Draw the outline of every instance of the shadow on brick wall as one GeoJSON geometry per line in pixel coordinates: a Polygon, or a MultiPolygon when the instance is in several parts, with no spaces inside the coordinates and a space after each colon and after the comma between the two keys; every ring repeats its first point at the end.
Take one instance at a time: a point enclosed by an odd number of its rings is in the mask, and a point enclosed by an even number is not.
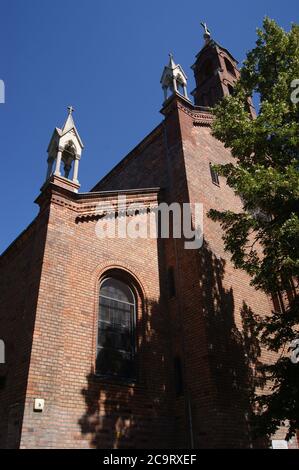
{"type": "MultiPolygon", "coordinates": [[[[198,315],[202,311],[208,343],[204,365],[185,362],[185,368],[192,367],[186,377],[197,377],[203,390],[206,385],[206,371],[209,370],[210,392],[204,399],[198,397],[192,384],[184,384],[190,395],[194,444],[194,448],[235,448],[268,447],[268,442],[255,440],[252,425],[252,402],[256,386],[261,385],[262,378],[256,372],[261,362],[261,351],[257,337],[257,316],[244,301],[239,312],[236,312],[233,288],[226,288],[224,283],[225,267],[225,260],[217,258],[206,242],[199,253],[199,269],[200,297],[198,301],[198,315]]],[[[139,375],[138,380],[135,384],[122,383],[97,377],[92,369],[87,376],[87,384],[82,391],[86,407],[85,413],[79,420],[82,437],[94,448],[170,448],[180,444],[176,438],[174,383],[173,385],[171,349],[169,342],[171,333],[164,310],[163,304],[145,300],[142,323],[136,327],[139,331],[138,365],[139,375]]],[[[202,337],[201,325],[195,321],[192,325],[192,341],[199,345],[202,337]]]]}
{"type": "MultiPolygon", "coordinates": [[[[164,448],[171,447],[173,431],[172,403],[171,390],[167,378],[169,374],[167,360],[163,346],[167,333],[161,307],[157,302],[145,301],[142,324],[137,325],[137,332],[139,329],[141,342],[138,347],[137,360],[139,374],[136,382],[129,383],[97,377],[92,369],[87,377],[87,385],[82,391],[86,406],[86,411],[79,421],[82,436],[86,436],[90,447],[111,449],[116,448],[164,448]]],[[[103,355],[107,353],[104,346],[103,355]]]]}
{"type": "Polygon", "coordinates": [[[252,402],[256,388],[262,384],[263,379],[257,371],[261,362],[261,351],[257,335],[257,317],[251,308],[244,302],[239,312],[235,308],[234,293],[232,287],[228,288],[224,286],[225,266],[225,260],[215,256],[205,241],[199,257],[199,267],[203,309],[209,346],[209,361],[210,371],[214,384],[213,408],[216,418],[213,424],[214,446],[232,448],[261,447],[268,446],[266,442],[255,440],[252,424],[253,411],[252,402]]]}

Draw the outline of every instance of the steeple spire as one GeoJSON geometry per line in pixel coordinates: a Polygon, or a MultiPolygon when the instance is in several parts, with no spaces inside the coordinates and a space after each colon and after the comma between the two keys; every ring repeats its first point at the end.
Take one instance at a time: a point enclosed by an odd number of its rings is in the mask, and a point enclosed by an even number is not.
{"type": "Polygon", "coordinates": [[[169,53],[169,63],[168,67],[172,69],[174,69],[176,65],[175,64],[174,60],[173,55],[172,53],[169,53]]]}
{"type": "Polygon", "coordinates": [[[62,129],[63,132],[66,132],[70,130],[75,127],[73,116],[72,114],[75,110],[72,105],[67,107],[68,111],[68,115],[64,125],[62,129]]]}
{"type": "Polygon", "coordinates": [[[169,90],[171,94],[178,93],[188,99],[187,88],[187,77],[184,71],[180,65],[175,63],[174,58],[172,53],[169,53],[169,61],[168,65],[164,67],[163,73],[160,82],[162,84],[162,88],[164,92],[164,98],[166,102],[168,95],[169,90]]]}
{"type": "Polygon", "coordinates": [[[61,178],[61,167],[63,163],[64,174],[63,177],[71,182],[75,192],[80,186],[78,179],[79,163],[84,145],[76,128],[73,117],[74,108],[72,106],[68,106],[68,116],[62,128],[55,128],[55,129],[48,147],[48,163],[47,180],[53,175],[61,178]],[[73,167],[73,174],[71,179],[70,176],[73,167]],[[53,166],[56,161],[54,171],[53,166]]]}

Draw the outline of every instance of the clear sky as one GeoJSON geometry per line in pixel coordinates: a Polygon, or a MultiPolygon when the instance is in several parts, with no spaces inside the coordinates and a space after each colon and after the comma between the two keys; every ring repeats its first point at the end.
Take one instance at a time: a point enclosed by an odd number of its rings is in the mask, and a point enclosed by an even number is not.
{"type": "Polygon", "coordinates": [[[163,99],[159,81],[170,51],[174,53],[175,60],[182,65],[189,78],[188,85],[189,92],[195,87],[190,67],[203,43],[200,21],[206,21],[215,39],[228,49],[241,63],[247,51],[253,47],[256,39],[255,28],[261,25],[264,15],[272,17],[287,30],[293,22],[298,22],[298,0],[205,1],[188,0],[0,0],[0,79],[4,80],[6,88],[6,103],[0,105],[0,147],[1,167],[0,174],[1,220],[0,253],[6,248],[37,214],[37,206],[33,203],[44,181],[46,172],[47,146],[54,128],[62,125],[66,117],[66,106],[72,104],[75,108],[74,118],[85,146],[81,162],[79,177],[83,191],[87,191],[161,121],[162,117],[159,113],[163,99]]]}

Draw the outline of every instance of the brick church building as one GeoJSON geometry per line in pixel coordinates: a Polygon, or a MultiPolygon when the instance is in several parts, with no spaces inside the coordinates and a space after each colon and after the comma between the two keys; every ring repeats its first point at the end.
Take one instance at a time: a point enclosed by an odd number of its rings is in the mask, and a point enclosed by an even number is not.
{"type": "Polygon", "coordinates": [[[232,162],[231,152],[212,136],[210,107],[232,91],[239,74],[236,61],[229,51],[213,40],[205,28],[205,42],[192,67],[195,76],[194,105],[188,97],[186,74],[171,55],[160,82],[165,93],[160,124],[87,193],[80,192],[78,177],[83,144],[74,123],[71,106],[64,127],[55,129],[49,145],[47,178],[36,201],[40,209],[38,215],[0,257],[1,338],[5,344],[6,363],[0,366],[0,448],[246,448],[271,445],[254,441],[251,425],[250,397],[253,391],[253,368],[259,360],[259,346],[251,331],[253,314],[265,314],[271,312],[271,301],[262,293],[254,290],[246,273],[233,268],[229,254],[224,251],[221,227],[206,216],[210,208],[242,210],[241,201],[214,171],[211,165],[232,162]],[[155,238],[99,237],[95,233],[103,216],[132,221],[143,211],[143,217],[150,219],[152,208],[161,203],[203,203],[204,240],[200,249],[186,249],[184,237],[155,238]],[[118,206],[120,196],[126,201],[121,211],[118,206]],[[135,211],[126,210],[133,203],[135,211]]]}

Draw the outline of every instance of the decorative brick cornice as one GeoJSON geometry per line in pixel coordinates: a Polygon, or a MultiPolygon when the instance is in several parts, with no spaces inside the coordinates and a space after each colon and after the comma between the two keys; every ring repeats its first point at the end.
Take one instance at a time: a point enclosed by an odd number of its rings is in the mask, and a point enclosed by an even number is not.
{"type": "Polygon", "coordinates": [[[98,204],[92,207],[82,207],[80,213],[76,218],[75,223],[81,223],[93,221],[97,221],[105,217],[113,218],[124,217],[130,217],[141,214],[148,214],[154,209],[158,206],[157,199],[147,200],[146,202],[143,198],[140,200],[126,200],[126,206],[118,207],[118,201],[114,199],[114,201],[100,200],[98,204]],[[130,204],[134,204],[134,208],[130,209],[130,204]]]}
{"type": "Polygon", "coordinates": [[[194,106],[192,110],[191,108],[186,106],[182,103],[178,101],[178,108],[186,114],[193,118],[193,123],[194,125],[205,126],[211,126],[212,123],[214,118],[212,114],[210,112],[197,110],[194,106]]]}
{"type": "Polygon", "coordinates": [[[164,106],[161,111],[162,114],[167,117],[170,113],[177,109],[183,112],[189,116],[193,119],[193,124],[199,126],[210,126],[214,119],[213,115],[208,108],[193,105],[191,102],[179,94],[178,93],[173,95],[165,102],[164,106]]]}
{"type": "Polygon", "coordinates": [[[149,213],[153,207],[157,207],[159,198],[160,188],[148,188],[131,190],[117,191],[92,192],[80,194],[74,193],[60,186],[51,183],[47,186],[42,194],[38,197],[36,201],[40,206],[41,211],[50,204],[62,206],[78,214],[75,220],[76,223],[80,223],[99,220],[105,216],[117,217],[121,216],[131,216],[143,213],[149,213]],[[125,207],[119,207],[119,197],[125,197],[125,207]],[[131,204],[134,204],[134,210],[129,210],[131,204]]]}

